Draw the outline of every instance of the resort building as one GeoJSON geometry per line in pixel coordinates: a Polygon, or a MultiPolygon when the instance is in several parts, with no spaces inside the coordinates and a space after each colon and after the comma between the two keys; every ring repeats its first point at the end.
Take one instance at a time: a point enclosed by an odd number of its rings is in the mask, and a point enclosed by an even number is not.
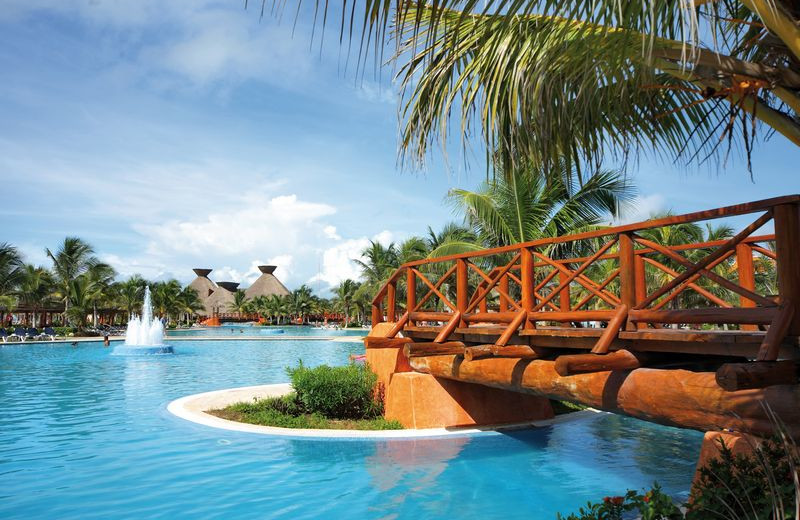
{"type": "MultiPolygon", "coordinates": [[[[208,277],[213,269],[195,268],[194,273],[198,276],[188,285],[196,290],[206,310],[200,315],[206,317],[217,316],[229,312],[230,305],[234,300],[234,295],[239,288],[239,283],[227,281],[215,282],[208,277]]],[[[276,266],[272,265],[263,265],[258,267],[262,275],[249,287],[244,289],[248,299],[260,296],[268,296],[272,295],[285,296],[291,294],[285,286],[274,274],[276,266]]]]}

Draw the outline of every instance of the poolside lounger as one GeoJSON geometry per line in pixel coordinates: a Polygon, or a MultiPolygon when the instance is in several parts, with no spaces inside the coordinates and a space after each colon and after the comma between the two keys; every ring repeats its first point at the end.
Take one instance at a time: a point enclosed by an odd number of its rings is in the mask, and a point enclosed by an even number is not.
{"type": "Polygon", "coordinates": [[[25,337],[25,333],[23,328],[16,327],[13,333],[8,335],[7,340],[13,342],[24,341],[25,337]]]}
{"type": "Polygon", "coordinates": [[[48,337],[50,341],[53,341],[57,339],[57,335],[54,329],[50,327],[45,327],[42,335],[48,337]]]}

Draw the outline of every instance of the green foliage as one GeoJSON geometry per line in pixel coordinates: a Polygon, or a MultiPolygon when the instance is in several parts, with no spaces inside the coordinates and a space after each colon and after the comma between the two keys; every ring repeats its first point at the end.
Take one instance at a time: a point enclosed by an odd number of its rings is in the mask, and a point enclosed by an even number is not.
{"type": "Polygon", "coordinates": [[[686,518],[690,520],[701,520],[707,518],[736,518],[757,520],[794,519],[794,511],[797,489],[793,475],[798,469],[797,454],[790,459],[786,454],[792,452],[794,447],[776,436],[763,442],[755,451],[755,456],[734,455],[720,438],[720,455],[700,469],[698,481],[693,489],[691,509],[686,518]]]}
{"type": "Polygon", "coordinates": [[[366,365],[354,364],[338,367],[324,365],[314,368],[307,368],[301,361],[296,368],[288,368],[287,372],[291,379],[292,385],[297,394],[297,398],[307,412],[320,414],[330,419],[366,419],[380,416],[383,410],[383,404],[376,399],[374,391],[378,378],[366,365]]]}
{"type": "Polygon", "coordinates": [[[388,421],[382,417],[351,420],[332,420],[319,413],[309,413],[295,392],[285,396],[262,399],[249,403],[238,403],[230,406],[223,410],[212,411],[215,415],[228,419],[252,424],[288,428],[325,429],[331,429],[340,428],[366,430],[387,430],[402,429],[402,425],[396,421],[388,421]]]}
{"type": "Polygon", "coordinates": [[[557,515],[558,520],[621,520],[625,513],[635,512],[637,518],[644,520],[671,520],[684,518],[681,512],[668,495],[664,493],[656,482],[652,489],[643,494],[630,490],[624,496],[604,497],[602,502],[588,503],[585,507],[581,507],[578,512],[565,517],[557,515]]]}
{"type": "Polygon", "coordinates": [[[561,415],[583,410],[587,409],[587,406],[581,404],[575,403],[569,401],[557,400],[551,400],[551,405],[553,409],[555,415],[561,415]]]}

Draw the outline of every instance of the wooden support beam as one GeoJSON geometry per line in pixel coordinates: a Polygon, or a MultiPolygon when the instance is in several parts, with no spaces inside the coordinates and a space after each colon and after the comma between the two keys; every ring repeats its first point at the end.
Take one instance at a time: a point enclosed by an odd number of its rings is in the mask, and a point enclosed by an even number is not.
{"type": "MultiPolygon", "coordinates": [[[[620,300],[621,304],[627,308],[625,310],[636,307],[636,285],[634,243],[631,233],[623,233],[619,235],[619,260],[620,300]]],[[[627,330],[634,330],[636,325],[632,324],[623,324],[627,330]]]]}
{"type": "Polygon", "coordinates": [[[380,302],[372,304],[371,321],[372,327],[374,327],[383,321],[383,315],[380,302]]]}
{"type": "Polygon", "coordinates": [[[634,322],[671,323],[687,323],[704,324],[708,323],[723,324],[770,324],[776,314],[776,307],[763,308],[763,307],[742,309],[738,308],[709,308],[665,311],[661,310],[633,309],[629,311],[629,319],[634,322]]]}
{"type": "Polygon", "coordinates": [[[795,314],[795,306],[792,301],[785,300],[780,304],[774,318],[771,323],[767,333],[761,345],[758,353],[757,360],[762,361],[772,361],[777,360],[780,346],[788,332],[795,314]]]}
{"type": "Polygon", "coordinates": [[[501,294],[499,300],[499,308],[500,312],[504,312],[508,311],[509,307],[509,298],[503,295],[509,293],[509,279],[507,274],[501,277],[499,281],[499,287],[501,294]]]}
{"type": "Polygon", "coordinates": [[[763,361],[744,363],[726,363],[716,371],[716,380],[719,386],[729,392],[748,389],[763,388],[776,385],[796,385],[800,380],[800,364],[792,360],[784,360],[780,361],[763,361]]]}
{"type": "MultiPolygon", "coordinates": [[[[799,204],[784,204],[774,207],[777,263],[777,270],[779,294],[782,301],[790,301],[796,304],[800,303],[800,208],[799,204]]],[[[788,334],[794,336],[800,336],[800,312],[795,312],[789,325],[788,334]]]]}
{"type": "Polygon", "coordinates": [[[428,311],[417,311],[409,313],[409,319],[413,321],[442,321],[447,322],[452,318],[453,314],[452,312],[428,311]]]}
{"type": "Polygon", "coordinates": [[[437,343],[424,342],[420,343],[409,343],[404,346],[404,354],[409,358],[427,356],[450,355],[464,355],[465,343],[458,341],[449,341],[451,342],[437,343]]]}
{"type": "MultiPolygon", "coordinates": [[[[416,293],[416,275],[413,269],[407,269],[406,286],[406,308],[408,314],[415,310],[417,304],[416,293]]],[[[415,322],[411,321],[408,323],[413,326],[415,322]]]]}
{"type": "Polygon", "coordinates": [[[492,345],[488,344],[483,345],[469,346],[464,348],[464,361],[472,361],[478,359],[489,357],[493,357],[493,353],[491,349],[492,345]]]}
{"type": "Polygon", "coordinates": [[[509,345],[503,346],[495,345],[491,345],[491,350],[494,356],[495,357],[499,357],[525,359],[539,359],[547,357],[553,354],[554,350],[548,348],[525,345],[509,345]]]}
{"type": "Polygon", "coordinates": [[[607,354],[613,341],[616,339],[619,332],[627,322],[629,307],[623,303],[617,310],[615,315],[609,322],[601,337],[599,338],[597,343],[592,350],[592,353],[597,354],[607,354]]]}
{"type": "Polygon", "coordinates": [[[509,324],[498,339],[495,344],[501,346],[506,345],[511,338],[525,321],[529,313],[524,310],[518,312],[516,317],[509,324]]]}
{"type": "Polygon", "coordinates": [[[677,369],[644,368],[622,373],[605,371],[562,377],[555,371],[553,360],[525,360],[495,357],[478,360],[468,363],[458,356],[413,357],[409,362],[414,370],[443,378],[546,397],[582,403],[595,408],[624,414],[657,423],[705,431],[726,428],[748,431],[756,435],[769,435],[774,433],[774,425],[759,402],[763,401],[784,421],[791,436],[800,440],[800,385],[779,385],[763,390],[757,389],[726,393],[715,381],[715,372],[701,372],[677,369]]]}
{"type": "Polygon", "coordinates": [[[535,321],[574,322],[589,321],[607,321],[613,318],[616,310],[593,310],[589,311],[551,312],[529,312],[528,319],[535,321]]]}
{"type": "Polygon", "coordinates": [[[387,315],[387,322],[396,322],[396,281],[389,283],[387,290],[387,307],[386,311],[387,315]]]}
{"type": "MultiPolygon", "coordinates": [[[[527,248],[520,249],[520,264],[521,304],[522,310],[529,312],[533,310],[535,305],[535,282],[534,259],[532,251],[527,248]]],[[[525,322],[523,328],[535,328],[535,322],[525,322]]]]}
{"type": "MultiPolygon", "coordinates": [[[[559,295],[559,310],[562,312],[566,312],[571,311],[571,300],[570,287],[568,283],[565,283],[569,275],[563,271],[558,270],[559,281],[559,285],[566,285],[559,295]]],[[[572,325],[568,322],[562,322],[562,327],[569,327],[572,325]]],[[[587,295],[587,298],[591,298],[594,295],[587,295]]],[[[579,306],[575,307],[579,309],[579,306]]]]}
{"type": "MultiPolygon", "coordinates": [[[[456,301],[456,309],[459,313],[460,317],[468,311],[469,299],[468,270],[467,261],[463,259],[458,259],[456,262],[456,290],[457,294],[456,301]]],[[[461,327],[467,326],[466,322],[461,322],[457,325],[461,327]]]]}
{"type": "MultiPolygon", "coordinates": [[[[635,279],[636,305],[634,308],[638,307],[647,297],[647,288],[645,264],[643,255],[635,255],[634,263],[635,279]]],[[[636,329],[645,329],[648,327],[646,323],[641,322],[636,324],[636,329]]]]}
{"type": "Polygon", "coordinates": [[[388,338],[394,338],[397,334],[403,330],[409,319],[409,312],[405,312],[401,318],[401,319],[397,321],[387,335],[388,338]]]}
{"type": "Polygon", "coordinates": [[[434,340],[435,343],[441,343],[445,342],[460,324],[462,320],[462,312],[454,312],[451,318],[441,330],[438,334],[434,340]]]}
{"type": "Polygon", "coordinates": [[[399,348],[413,341],[411,338],[396,338],[374,337],[366,336],[364,342],[367,349],[376,348],[399,348]]]}
{"type": "Polygon", "coordinates": [[[562,377],[578,374],[616,370],[632,370],[643,366],[646,355],[638,352],[636,353],[626,350],[618,350],[607,354],[586,354],[564,355],[558,357],[555,361],[555,371],[562,377]]]}

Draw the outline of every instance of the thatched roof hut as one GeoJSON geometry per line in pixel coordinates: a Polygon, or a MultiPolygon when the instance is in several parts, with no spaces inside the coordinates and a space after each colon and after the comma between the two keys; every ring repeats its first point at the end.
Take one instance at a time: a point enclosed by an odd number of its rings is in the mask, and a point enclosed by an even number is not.
{"type": "Polygon", "coordinates": [[[277,266],[268,265],[258,266],[262,274],[250,287],[245,290],[247,298],[251,299],[258,296],[265,296],[274,295],[285,296],[291,293],[273,274],[277,266]]]}
{"type": "MultiPolygon", "coordinates": [[[[208,278],[213,269],[194,268],[193,270],[197,276],[189,285],[197,291],[198,295],[204,306],[204,310],[200,314],[206,316],[212,316],[216,314],[230,312],[230,305],[233,301],[235,293],[240,285],[235,282],[221,281],[216,283],[208,278]]],[[[268,296],[274,294],[282,296],[290,294],[289,290],[274,276],[275,266],[259,266],[261,275],[245,292],[248,299],[263,295],[268,296]]]]}

